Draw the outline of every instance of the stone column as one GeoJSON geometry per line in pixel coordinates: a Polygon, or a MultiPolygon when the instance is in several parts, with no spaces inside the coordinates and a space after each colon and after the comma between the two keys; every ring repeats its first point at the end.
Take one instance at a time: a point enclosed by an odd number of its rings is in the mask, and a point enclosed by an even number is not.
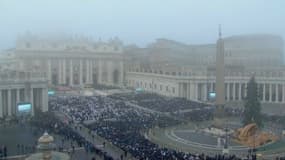
{"type": "Polygon", "coordinates": [[[8,89],[8,104],[7,102],[8,106],[7,104],[8,108],[8,116],[11,116],[12,115],[12,111],[11,100],[11,89],[8,89]]]}
{"type": "Polygon", "coordinates": [[[179,97],[183,97],[183,96],[182,83],[179,83],[179,97]]]}
{"type": "Polygon", "coordinates": [[[0,117],[3,118],[3,107],[2,94],[2,90],[0,90],[0,117]]]}
{"type": "Polygon", "coordinates": [[[102,65],[102,61],[100,58],[98,61],[98,67],[99,65],[98,70],[98,81],[97,79],[98,84],[101,84],[102,82],[102,69],[103,69],[102,65]]]}
{"type": "Polygon", "coordinates": [[[109,84],[113,85],[113,65],[112,61],[109,61],[108,64],[108,80],[109,84]]]}
{"type": "Polygon", "coordinates": [[[183,87],[183,83],[180,83],[180,91],[181,97],[184,97],[183,87]]]}
{"type": "Polygon", "coordinates": [[[245,83],[244,87],[245,85],[244,93],[245,99],[247,96],[247,83],[245,83]]]}
{"type": "Polygon", "coordinates": [[[194,99],[194,95],[193,97],[194,93],[194,90],[193,85],[190,81],[190,83],[188,83],[188,87],[189,93],[188,91],[189,95],[188,94],[189,98],[188,99],[190,100],[194,99]]]}
{"type": "Polygon", "coordinates": [[[64,58],[62,62],[63,64],[62,63],[63,67],[62,65],[63,74],[62,72],[63,76],[63,79],[62,80],[64,85],[66,85],[66,61],[64,58]]]}
{"type": "Polygon", "coordinates": [[[17,93],[16,97],[17,95],[16,100],[16,106],[20,101],[20,89],[18,89],[15,91],[17,92],[16,95],[17,93]]]}
{"type": "Polygon", "coordinates": [[[89,84],[89,61],[87,58],[85,61],[85,72],[86,70],[85,75],[85,83],[88,84],[89,84]]]}
{"type": "Polygon", "coordinates": [[[190,83],[186,83],[187,89],[187,99],[190,100],[191,99],[190,95],[191,96],[190,88],[191,90],[190,86],[190,83]]]}
{"type": "Polygon", "coordinates": [[[41,110],[44,112],[48,111],[48,97],[47,93],[47,91],[48,93],[47,88],[42,88],[42,106],[41,110]]]}
{"type": "Polygon", "coordinates": [[[271,104],[272,100],[272,84],[269,84],[269,101],[271,104]]]}
{"type": "Polygon", "coordinates": [[[48,82],[50,84],[52,84],[52,74],[51,69],[52,71],[51,65],[51,61],[49,58],[47,62],[48,63],[47,68],[48,72],[47,70],[48,82]]]}
{"type": "MultiPolygon", "coordinates": [[[[178,81],[178,88],[177,93],[178,91],[178,97],[181,97],[180,88],[180,83],[178,81]]],[[[160,88],[158,84],[158,89],[160,92],[160,88]]]]}
{"type": "Polygon", "coordinates": [[[233,99],[235,102],[236,98],[236,83],[233,83],[233,99]]]}
{"type": "Polygon", "coordinates": [[[195,90],[194,88],[195,93],[195,97],[194,100],[198,100],[198,92],[199,94],[198,89],[198,83],[194,83],[194,86],[195,90]]]}
{"type": "Polygon", "coordinates": [[[207,89],[207,83],[206,83],[202,86],[204,86],[204,98],[203,96],[205,102],[206,101],[207,101],[208,94],[207,89]]]}
{"type": "Polygon", "coordinates": [[[227,83],[227,101],[231,100],[230,99],[230,83],[227,83]]]}
{"type": "Polygon", "coordinates": [[[238,100],[242,100],[242,93],[241,95],[242,89],[242,85],[243,84],[239,83],[239,95],[238,100]]]}
{"type": "Polygon", "coordinates": [[[282,101],[284,104],[285,100],[285,84],[282,84],[282,101]]]}
{"type": "Polygon", "coordinates": [[[62,69],[61,60],[58,60],[58,84],[62,84],[62,69]]]}
{"type": "Polygon", "coordinates": [[[190,100],[191,98],[191,85],[188,81],[188,83],[186,83],[187,89],[187,99],[190,100]]]}
{"type": "Polygon", "coordinates": [[[212,83],[210,83],[210,92],[214,92],[214,84],[212,83]]]}
{"type": "Polygon", "coordinates": [[[70,59],[69,64],[70,69],[69,70],[69,82],[70,84],[68,85],[73,86],[73,64],[72,59],[70,59]]]}
{"type": "Polygon", "coordinates": [[[183,86],[184,86],[184,83],[181,83],[181,87],[182,97],[185,97],[185,94],[183,86]]]}
{"type": "Polygon", "coordinates": [[[279,101],[279,94],[278,90],[279,86],[278,84],[275,84],[275,102],[278,103],[279,101]]]}
{"type": "Polygon", "coordinates": [[[124,85],[124,65],[123,61],[120,61],[120,73],[119,71],[120,75],[120,81],[121,85],[124,85]]]}
{"type": "Polygon", "coordinates": [[[90,84],[93,84],[93,60],[91,60],[90,63],[90,70],[89,68],[90,72],[90,84]]]}
{"type": "Polygon", "coordinates": [[[33,92],[33,88],[31,86],[30,91],[30,102],[32,107],[31,110],[32,117],[34,114],[34,106],[35,108],[34,103],[34,97],[32,96],[34,96],[33,92]]]}
{"type": "Polygon", "coordinates": [[[195,91],[196,88],[193,82],[191,82],[190,85],[191,90],[190,93],[191,100],[195,100],[196,98],[196,94],[195,96],[196,92],[195,94],[196,90],[195,91]]]}
{"type": "Polygon", "coordinates": [[[263,101],[264,103],[266,101],[265,96],[266,98],[265,94],[266,96],[266,84],[264,82],[263,87],[263,101]]]}
{"type": "Polygon", "coordinates": [[[83,83],[83,63],[81,58],[80,60],[79,73],[79,83],[82,87],[83,83]]]}

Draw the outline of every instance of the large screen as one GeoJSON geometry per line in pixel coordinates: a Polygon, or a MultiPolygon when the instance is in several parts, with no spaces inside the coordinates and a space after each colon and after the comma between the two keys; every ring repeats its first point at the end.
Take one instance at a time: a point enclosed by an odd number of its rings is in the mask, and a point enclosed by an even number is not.
{"type": "Polygon", "coordinates": [[[143,88],[136,88],[135,91],[138,92],[142,92],[143,90],[143,88]]]}
{"type": "Polygon", "coordinates": [[[31,103],[21,103],[19,104],[18,105],[18,112],[21,113],[26,112],[24,113],[29,112],[30,112],[32,108],[32,107],[31,103]]]}
{"type": "Polygon", "coordinates": [[[51,90],[49,90],[48,93],[48,95],[54,95],[55,93],[55,91],[51,90]]]}
{"type": "Polygon", "coordinates": [[[210,92],[209,94],[209,98],[213,100],[214,99],[216,98],[216,93],[214,92],[210,92]]]}

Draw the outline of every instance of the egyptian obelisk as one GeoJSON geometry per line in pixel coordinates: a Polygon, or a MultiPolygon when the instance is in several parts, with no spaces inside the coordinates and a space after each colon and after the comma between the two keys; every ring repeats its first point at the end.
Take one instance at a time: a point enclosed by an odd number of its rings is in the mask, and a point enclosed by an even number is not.
{"type": "Polygon", "coordinates": [[[217,46],[216,53],[216,98],[217,114],[219,114],[223,113],[223,109],[225,104],[225,82],[224,72],[225,68],[224,61],[224,42],[222,38],[221,27],[219,24],[219,38],[217,41],[216,48],[217,46]]]}

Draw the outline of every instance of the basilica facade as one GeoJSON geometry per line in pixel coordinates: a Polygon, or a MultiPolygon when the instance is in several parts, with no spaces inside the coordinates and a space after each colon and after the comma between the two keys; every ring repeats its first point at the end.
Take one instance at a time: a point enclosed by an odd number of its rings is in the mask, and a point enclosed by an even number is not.
{"type": "Polygon", "coordinates": [[[40,39],[32,36],[28,37],[19,38],[17,42],[16,48],[13,53],[18,62],[17,67],[26,70],[33,70],[46,73],[49,85],[74,86],[82,86],[95,84],[99,84],[121,86],[123,85],[124,77],[124,59],[122,42],[116,38],[115,38],[107,43],[99,41],[95,43],[85,38],[67,39],[50,39],[44,38],[40,39]]]}

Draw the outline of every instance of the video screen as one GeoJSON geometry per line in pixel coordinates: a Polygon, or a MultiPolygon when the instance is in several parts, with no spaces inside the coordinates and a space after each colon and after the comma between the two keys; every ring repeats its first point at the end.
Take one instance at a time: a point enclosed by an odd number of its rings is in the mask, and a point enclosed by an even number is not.
{"type": "Polygon", "coordinates": [[[21,112],[19,113],[24,112],[30,112],[32,107],[30,103],[24,103],[22,104],[18,104],[18,112],[21,112]]]}
{"type": "Polygon", "coordinates": [[[214,92],[210,92],[209,95],[210,100],[211,99],[215,99],[216,97],[216,93],[214,92]]]}
{"type": "Polygon", "coordinates": [[[55,93],[55,91],[50,90],[49,92],[48,90],[48,95],[54,95],[55,93]]]}

